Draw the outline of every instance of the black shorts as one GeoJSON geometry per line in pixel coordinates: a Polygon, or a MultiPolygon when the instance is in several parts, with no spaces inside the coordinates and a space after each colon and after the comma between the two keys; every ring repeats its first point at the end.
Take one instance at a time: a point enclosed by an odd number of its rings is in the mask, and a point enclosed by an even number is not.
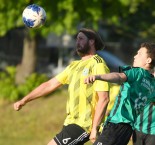
{"type": "Polygon", "coordinates": [[[58,145],[73,145],[77,144],[78,145],[82,145],[86,142],[89,141],[89,135],[84,129],[79,126],[75,124],[71,124],[67,126],[64,126],[61,132],[54,137],[54,139],[57,144],[58,145]]]}
{"type": "Polygon", "coordinates": [[[138,131],[134,131],[133,134],[133,145],[155,145],[155,135],[145,134],[138,131]]]}
{"type": "Polygon", "coordinates": [[[104,127],[102,132],[101,135],[99,135],[98,139],[95,141],[94,145],[127,145],[129,141],[133,131],[131,126],[129,124],[125,123],[120,123],[116,124],[108,122],[104,127]]]}

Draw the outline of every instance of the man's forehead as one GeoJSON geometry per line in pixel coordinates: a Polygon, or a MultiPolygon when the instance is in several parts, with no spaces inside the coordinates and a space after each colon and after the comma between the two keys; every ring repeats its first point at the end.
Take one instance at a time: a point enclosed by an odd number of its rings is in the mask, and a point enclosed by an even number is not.
{"type": "Polygon", "coordinates": [[[147,49],[145,47],[141,47],[138,51],[139,52],[147,52],[147,49]]]}
{"type": "Polygon", "coordinates": [[[82,38],[86,38],[86,35],[84,33],[80,32],[79,32],[77,36],[78,37],[82,38]]]}

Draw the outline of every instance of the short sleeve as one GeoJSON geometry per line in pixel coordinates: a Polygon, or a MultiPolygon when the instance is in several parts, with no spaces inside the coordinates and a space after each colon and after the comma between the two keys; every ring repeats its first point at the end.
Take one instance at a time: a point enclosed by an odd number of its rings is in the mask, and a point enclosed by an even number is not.
{"type": "MultiPolygon", "coordinates": [[[[109,91],[110,89],[109,83],[104,81],[97,80],[96,82],[95,80],[94,87],[95,91],[109,91]]],[[[97,63],[94,69],[96,69],[94,71],[94,75],[104,74],[109,73],[109,69],[106,65],[105,63],[97,63]]]]}
{"type": "Polygon", "coordinates": [[[55,78],[61,83],[64,84],[68,84],[69,83],[68,80],[69,67],[70,66],[66,67],[66,69],[57,75],[56,76],[55,78]]]}
{"type": "Polygon", "coordinates": [[[127,76],[127,80],[128,82],[132,82],[136,81],[139,77],[140,75],[141,77],[140,73],[141,75],[140,70],[138,67],[125,66],[121,68],[121,72],[122,72],[127,76]]]}

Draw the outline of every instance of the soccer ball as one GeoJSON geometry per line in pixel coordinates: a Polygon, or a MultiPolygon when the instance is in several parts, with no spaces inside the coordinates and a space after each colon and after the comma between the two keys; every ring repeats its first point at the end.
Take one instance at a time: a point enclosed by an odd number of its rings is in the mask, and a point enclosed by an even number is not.
{"type": "Polygon", "coordinates": [[[22,14],[22,18],[25,25],[30,28],[36,28],[41,26],[45,23],[46,19],[46,13],[44,9],[40,6],[35,4],[33,4],[28,6],[24,9],[24,10],[22,14]]]}

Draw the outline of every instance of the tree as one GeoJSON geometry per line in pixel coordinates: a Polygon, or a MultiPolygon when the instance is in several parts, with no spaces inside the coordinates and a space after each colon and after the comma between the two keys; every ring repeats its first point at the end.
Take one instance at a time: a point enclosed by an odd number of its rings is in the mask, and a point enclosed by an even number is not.
{"type": "Polygon", "coordinates": [[[152,39],[154,38],[155,34],[153,33],[155,29],[154,16],[155,18],[155,6],[152,0],[148,1],[144,0],[103,0],[105,1],[99,0],[45,0],[47,1],[41,0],[36,1],[30,0],[22,0],[14,1],[4,0],[0,0],[1,5],[0,6],[0,26],[0,34],[1,36],[5,35],[8,31],[17,27],[23,27],[24,25],[22,21],[22,13],[25,7],[30,4],[35,3],[41,6],[45,9],[47,15],[47,19],[46,23],[42,28],[36,29],[29,29],[25,28],[25,36],[23,49],[23,56],[21,64],[18,67],[16,81],[18,84],[24,82],[24,79],[35,70],[36,58],[37,58],[36,54],[37,38],[38,35],[45,36],[51,32],[55,33],[59,35],[67,33],[70,34],[75,34],[78,28],[83,27],[91,27],[97,30],[99,25],[100,24],[109,26],[120,36],[126,37],[127,39],[132,38],[138,37],[152,39]]]}
{"type": "MultiPolygon", "coordinates": [[[[85,17],[81,18],[81,13],[83,13],[84,8],[84,6],[82,11],[78,8],[80,3],[73,0],[52,0],[54,1],[48,0],[44,1],[38,0],[37,3],[38,5],[42,6],[45,10],[47,14],[47,20],[46,24],[43,28],[37,29],[33,29],[27,30],[29,29],[25,28],[25,36],[23,50],[23,56],[21,64],[19,64],[17,68],[16,81],[17,84],[23,83],[26,77],[30,74],[35,70],[36,59],[36,55],[37,37],[39,35],[46,36],[49,32],[53,32],[59,34],[59,35],[63,33],[68,33],[72,34],[76,32],[77,23],[78,25],[82,19],[83,22],[85,17]],[[79,10],[78,9],[80,10],[79,13],[75,10],[79,10]]],[[[22,17],[21,18],[22,12],[26,6],[33,3],[35,1],[31,0],[25,0],[27,1],[18,0],[18,2],[2,0],[0,0],[2,4],[0,7],[0,17],[2,21],[0,23],[2,27],[0,29],[0,35],[2,36],[6,34],[9,30],[14,28],[23,26],[22,17]]],[[[94,3],[98,5],[100,3],[96,2],[93,2],[90,7],[94,7],[93,4],[94,3]]],[[[90,11],[88,7],[88,9],[87,16],[90,17],[89,11],[90,11]]],[[[85,1],[84,4],[86,5],[88,1],[85,1]]],[[[98,19],[94,17],[96,20],[98,19]]]]}

